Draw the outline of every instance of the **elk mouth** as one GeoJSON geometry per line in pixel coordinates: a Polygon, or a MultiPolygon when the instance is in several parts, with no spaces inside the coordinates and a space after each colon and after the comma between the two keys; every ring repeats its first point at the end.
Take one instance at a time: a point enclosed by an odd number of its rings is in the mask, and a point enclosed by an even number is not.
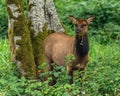
{"type": "Polygon", "coordinates": [[[81,38],[82,37],[83,39],[84,33],[80,31],[78,32],[76,32],[76,36],[79,38],[81,38]]]}

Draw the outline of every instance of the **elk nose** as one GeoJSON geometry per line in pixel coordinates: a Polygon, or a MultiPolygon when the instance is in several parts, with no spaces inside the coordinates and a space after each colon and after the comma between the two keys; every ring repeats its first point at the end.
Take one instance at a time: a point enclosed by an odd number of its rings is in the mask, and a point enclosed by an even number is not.
{"type": "Polygon", "coordinates": [[[76,30],[77,34],[78,33],[82,31],[79,29],[76,30]]]}

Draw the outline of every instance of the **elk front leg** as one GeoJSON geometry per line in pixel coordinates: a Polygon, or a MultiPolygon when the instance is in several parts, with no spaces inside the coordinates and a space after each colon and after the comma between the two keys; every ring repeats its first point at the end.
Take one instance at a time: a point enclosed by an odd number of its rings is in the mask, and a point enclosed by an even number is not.
{"type": "Polygon", "coordinates": [[[89,55],[87,55],[83,60],[80,65],[79,71],[80,69],[81,73],[80,77],[82,78],[84,74],[84,71],[89,59],[89,55]]]}
{"type": "Polygon", "coordinates": [[[71,77],[69,83],[72,84],[73,82],[73,70],[71,66],[67,66],[67,74],[71,77]]]}

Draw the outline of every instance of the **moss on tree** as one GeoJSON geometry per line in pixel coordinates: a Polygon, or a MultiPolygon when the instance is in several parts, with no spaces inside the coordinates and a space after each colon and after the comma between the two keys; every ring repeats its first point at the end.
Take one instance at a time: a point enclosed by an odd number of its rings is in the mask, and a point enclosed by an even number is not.
{"type": "Polygon", "coordinates": [[[15,54],[14,52],[15,56],[15,60],[18,66],[19,71],[20,75],[21,76],[25,76],[27,78],[36,78],[36,66],[34,60],[33,52],[31,43],[30,34],[24,14],[23,7],[23,0],[6,0],[7,9],[9,16],[9,21],[14,25],[12,31],[13,29],[13,34],[9,34],[14,36],[9,36],[11,40],[10,42],[13,42],[9,44],[14,44],[14,46],[12,45],[14,48],[15,54]],[[18,39],[14,40],[16,39],[14,38],[20,38],[18,39]]]}

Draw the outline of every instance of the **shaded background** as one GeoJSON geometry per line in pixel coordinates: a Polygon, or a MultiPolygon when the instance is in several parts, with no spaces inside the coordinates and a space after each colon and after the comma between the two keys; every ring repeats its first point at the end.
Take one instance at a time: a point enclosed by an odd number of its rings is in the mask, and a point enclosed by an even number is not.
{"type": "MultiPolygon", "coordinates": [[[[120,26],[119,28],[120,22],[120,1],[118,0],[54,0],[55,5],[60,19],[63,23],[67,31],[70,35],[73,35],[74,33],[74,28],[70,21],[69,22],[68,16],[71,15],[75,16],[77,18],[87,18],[92,15],[93,16],[95,16],[95,18],[93,22],[92,22],[90,26],[90,30],[89,34],[95,36],[100,43],[108,43],[110,39],[113,39],[118,40],[120,37],[120,26]]],[[[7,37],[7,22],[8,24],[7,17],[7,13],[5,7],[5,0],[1,0],[0,3],[0,38],[4,38],[7,37]]],[[[25,9],[26,11],[26,7],[25,5],[25,9]]]]}

